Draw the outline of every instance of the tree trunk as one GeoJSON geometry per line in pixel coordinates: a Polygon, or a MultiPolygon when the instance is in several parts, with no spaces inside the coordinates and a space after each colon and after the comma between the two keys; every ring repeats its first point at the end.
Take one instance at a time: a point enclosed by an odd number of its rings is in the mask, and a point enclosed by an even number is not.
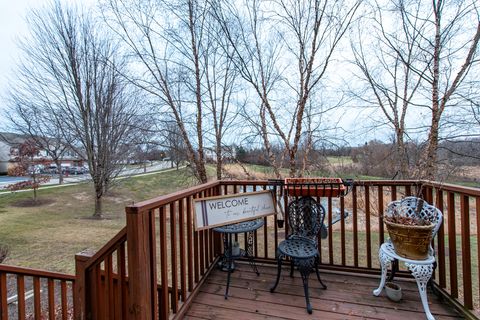
{"type": "Polygon", "coordinates": [[[102,219],[103,218],[102,207],[102,200],[103,200],[101,195],[99,196],[97,195],[95,199],[95,211],[93,217],[98,219],[102,219]]]}
{"type": "Polygon", "coordinates": [[[217,180],[221,180],[222,178],[222,169],[223,165],[222,156],[221,154],[217,154],[216,165],[216,170],[217,180]]]}
{"type": "Polygon", "coordinates": [[[397,169],[401,179],[406,179],[410,177],[409,170],[409,166],[407,152],[403,136],[403,130],[399,129],[397,129],[396,137],[397,141],[396,146],[396,153],[397,169]]]}
{"type": "Polygon", "coordinates": [[[439,130],[439,123],[441,112],[439,101],[440,97],[439,92],[440,64],[441,38],[441,9],[437,7],[437,10],[434,10],[435,16],[435,24],[436,30],[433,57],[433,68],[432,91],[432,121],[426,147],[421,164],[421,176],[420,178],[433,180],[436,172],[437,153],[439,130]]]}
{"type": "Polygon", "coordinates": [[[61,161],[60,163],[59,159],[55,159],[54,162],[56,164],[57,168],[57,172],[59,176],[59,184],[63,184],[64,180],[63,174],[61,166],[61,161]]]}
{"type": "MultiPolygon", "coordinates": [[[[35,185],[33,188],[33,200],[35,204],[37,201],[37,188],[35,185]]],[[[35,184],[35,181],[34,182],[35,184]]]]}

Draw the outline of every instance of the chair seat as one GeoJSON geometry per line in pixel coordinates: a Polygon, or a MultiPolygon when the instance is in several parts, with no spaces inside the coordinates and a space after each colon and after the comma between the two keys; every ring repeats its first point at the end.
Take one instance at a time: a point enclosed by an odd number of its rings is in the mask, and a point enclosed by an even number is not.
{"type": "Polygon", "coordinates": [[[279,244],[278,249],[281,254],[295,258],[300,259],[306,259],[314,257],[318,255],[318,250],[315,245],[312,241],[308,239],[298,238],[294,238],[290,239],[286,239],[279,244]]]}
{"type": "Polygon", "coordinates": [[[422,260],[412,260],[401,256],[396,253],[393,246],[392,242],[388,241],[381,245],[380,250],[385,254],[389,256],[394,259],[408,263],[412,264],[421,265],[427,265],[431,264],[435,262],[435,258],[432,254],[432,252],[429,252],[429,256],[426,259],[422,260]]]}

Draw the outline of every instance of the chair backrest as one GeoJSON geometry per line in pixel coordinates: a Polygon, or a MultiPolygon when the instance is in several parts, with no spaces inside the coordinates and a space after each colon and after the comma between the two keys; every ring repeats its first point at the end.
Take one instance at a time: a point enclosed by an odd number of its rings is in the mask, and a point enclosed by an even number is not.
{"type": "Polygon", "coordinates": [[[390,202],[387,208],[386,215],[393,215],[395,211],[399,212],[402,216],[414,217],[418,217],[424,220],[430,221],[431,223],[435,224],[435,228],[433,230],[433,236],[434,238],[439,229],[441,225],[443,220],[443,216],[441,211],[437,208],[429,204],[422,199],[415,197],[407,197],[400,200],[390,202]],[[419,206],[423,200],[423,207],[417,213],[419,206]]]}
{"type": "Polygon", "coordinates": [[[290,229],[290,235],[299,236],[314,239],[317,237],[325,217],[325,208],[311,197],[300,197],[290,202],[288,206],[288,218],[290,229]]]}

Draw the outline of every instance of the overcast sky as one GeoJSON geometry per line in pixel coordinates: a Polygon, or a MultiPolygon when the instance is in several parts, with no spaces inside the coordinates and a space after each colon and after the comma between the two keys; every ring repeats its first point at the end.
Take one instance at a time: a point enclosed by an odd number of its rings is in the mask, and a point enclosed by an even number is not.
{"type": "MultiPolygon", "coordinates": [[[[12,69],[16,60],[20,53],[16,44],[16,38],[20,37],[23,35],[28,34],[28,29],[25,21],[25,17],[28,11],[33,8],[37,8],[49,3],[50,0],[0,0],[0,43],[1,47],[0,54],[0,114],[2,114],[1,109],[5,108],[6,88],[9,78],[13,78],[12,69]]],[[[96,0],[60,0],[82,3],[90,3],[96,0]]],[[[0,124],[2,121],[1,116],[0,118],[0,124]]]]}
{"type": "Polygon", "coordinates": [[[5,103],[5,90],[7,82],[7,78],[11,76],[11,69],[14,64],[15,59],[14,57],[19,55],[15,42],[15,38],[20,35],[26,33],[27,28],[24,20],[25,14],[28,9],[29,8],[37,6],[46,1],[42,0],[16,0],[12,1],[8,0],[0,0],[0,42],[1,46],[0,55],[0,85],[1,103],[0,107],[4,107],[5,103]]]}

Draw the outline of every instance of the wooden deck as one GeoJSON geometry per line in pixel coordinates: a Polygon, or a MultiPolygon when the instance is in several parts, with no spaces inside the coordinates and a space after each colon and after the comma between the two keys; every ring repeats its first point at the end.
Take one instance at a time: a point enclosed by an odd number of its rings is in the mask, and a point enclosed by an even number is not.
{"type": "MultiPolygon", "coordinates": [[[[253,273],[249,265],[242,263],[237,263],[237,270],[233,273],[228,300],[224,300],[227,274],[217,269],[212,272],[204,283],[184,319],[362,319],[426,319],[420,300],[415,282],[408,280],[395,280],[401,285],[403,293],[403,300],[397,303],[389,301],[383,292],[380,297],[373,296],[372,292],[378,285],[378,277],[321,272],[323,282],[328,286],[328,290],[321,290],[314,274],[309,277],[311,302],[314,310],[312,315],[306,313],[302,282],[297,270],[293,278],[289,278],[289,269],[284,269],[278,286],[275,293],[270,293],[269,288],[274,283],[276,274],[276,267],[267,265],[259,266],[260,276],[253,273]]],[[[453,308],[443,303],[433,294],[429,294],[429,300],[431,311],[437,319],[457,319],[461,318],[453,308]]]]}

